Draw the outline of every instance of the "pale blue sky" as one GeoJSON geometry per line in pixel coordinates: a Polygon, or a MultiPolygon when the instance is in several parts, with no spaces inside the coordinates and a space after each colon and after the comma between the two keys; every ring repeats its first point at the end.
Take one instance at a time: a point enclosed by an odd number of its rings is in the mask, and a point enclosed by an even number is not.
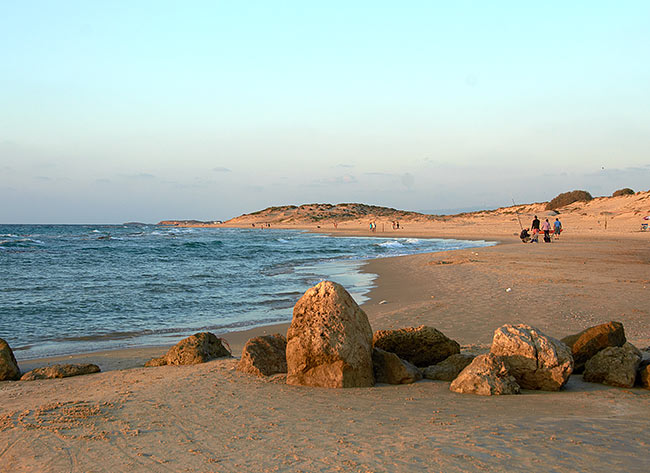
{"type": "Polygon", "coordinates": [[[495,207],[512,203],[548,200],[563,191],[581,188],[602,196],[624,186],[647,191],[650,185],[650,2],[546,2],[524,7],[523,2],[442,2],[110,1],[0,1],[0,201],[0,223],[157,221],[163,218],[224,219],[272,205],[314,202],[361,202],[413,210],[429,210],[495,207]]]}

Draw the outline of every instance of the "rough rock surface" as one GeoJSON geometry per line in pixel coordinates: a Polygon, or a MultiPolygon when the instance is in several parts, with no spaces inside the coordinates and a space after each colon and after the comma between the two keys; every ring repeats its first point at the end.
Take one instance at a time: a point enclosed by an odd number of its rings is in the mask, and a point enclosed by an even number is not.
{"type": "Polygon", "coordinates": [[[525,389],[557,391],[566,383],[573,369],[573,359],[569,348],[562,342],[544,334],[536,328],[524,324],[516,325],[507,324],[495,330],[491,349],[492,353],[502,358],[508,370],[515,378],[520,386],[525,389]]]}
{"type": "Polygon", "coordinates": [[[256,337],[249,339],[243,348],[241,358],[237,365],[237,370],[258,376],[268,376],[287,372],[286,351],[287,342],[285,337],[280,334],[273,334],[256,337]]]}
{"type": "Polygon", "coordinates": [[[637,380],[637,384],[646,389],[650,389],[650,360],[643,360],[640,364],[638,369],[637,380]]]}
{"type": "Polygon", "coordinates": [[[385,351],[375,347],[373,350],[372,357],[374,371],[375,381],[379,383],[396,384],[410,384],[422,379],[422,374],[419,369],[407,361],[400,359],[396,354],[385,351]]]}
{"type": "Polygon", "coordinates": [[[0,381],[9,380],[16,380],[20,378],[20,371],[12,350],[6,341],[0,338],[0,381]]]}
{"type": "Polygon", "coordinates": [[[510,375],[503,361],[493,354],[489,354],[477,356],[458,376],[450,385],[450,390],[459,393],[465,393],[483,395],[495,395],[518,394],[520,391],[520,387],[517,383],[514,377],[510,375]]]}
{"type": "Polygon", "coordinates": [[[439,363],[454,354],[460,353],[460,345],[455,341],[447,337],[442,333],[434,328],[426,326],[421,326],[416,328],[412,327],[395,330],[381,330],[374,333],[373,340],[374,346],[383,350],[397,354],[401,358],[419,367],[425,367],[439,363]]]}
{"type": "Polygon", "coordinates": [[[92,364],[57,364],[35,369],[26,373],[21,377],[21,381],[29,381],[43,379],[48,379],[61,378],[96,373],[101,371],[98,365],[92,364]]]}
{"type": "Polygon", "coordinates": [[[152,359],[145,364],[146,367],[168,365],[187,365],[203,363],[216,358],[232,356],[230,351],[224,347],[220,339],[212,333],[206,332],[200,332],[184,339],[174,346],[162,357],[152,359]]]}
{"type": "Polygon", "coordinates": [[[288,330],[286,355],[288,372],[287,377],[287,384],[337,388],[346,387],[365,387],[374,385],[372,357],[372,332],[367,316],[342,286],[330,281],[323,281],[305,292],[294,308],[292,322],[288,330]]]}
{"type": "Polygon", "coordinates": [[[583,379],[588,382],[600,383],[620,387],[633,387],[637,376],[637,370],[642,359],[641,352],[631,344],[627,343],[621,347],[609,347],[600,351],[586,363],[584,372],[583,379]]]}
{"type": "Polygon", "coordinates": [[[423,372],[425,378],[435,380],[452,381],[472,362],[475,357],[474,355],[466,354],[453,354],[443,361],[435,365],[430,366],[424,369],[423,372]]]}
{"type": "Polygon", "coordinates": [[[561,340],[571,349],[574,360],[574,373],[582,373],[586,362],[604,348],[610,347],[623,346],[626,341],[623,324],[619,322],[612,321],[607,323],[591,327],[577,334],[571,335],[566,337],[561,340]]]}

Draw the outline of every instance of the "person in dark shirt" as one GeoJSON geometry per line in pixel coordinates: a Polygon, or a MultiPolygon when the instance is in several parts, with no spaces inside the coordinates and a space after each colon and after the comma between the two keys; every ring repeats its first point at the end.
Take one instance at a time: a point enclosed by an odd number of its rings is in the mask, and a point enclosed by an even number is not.
{"type": "Polygon", "coordinates": [[[535,215],[531,225],[531,230],[538,229],[536,230],[540,230],[540,221],[536,215],[535,215]]]}

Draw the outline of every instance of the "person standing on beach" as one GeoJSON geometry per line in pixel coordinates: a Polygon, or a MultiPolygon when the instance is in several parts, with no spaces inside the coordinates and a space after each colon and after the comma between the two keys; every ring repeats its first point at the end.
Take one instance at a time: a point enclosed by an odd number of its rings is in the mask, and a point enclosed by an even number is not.
{"type": "Polygon", "coordinates": [[[551,242],[550,235],[551,225],[547,218],[541,227],[544,233],[544,242],[549,243],[547,242],[551,242]]]}
{"type": "Polygon", "coordinates": [[[560,234],[562,230],[562,225],[558,218],[557,217],[554,223],[554,237],[556,240],[559,239],[560,234]]]}

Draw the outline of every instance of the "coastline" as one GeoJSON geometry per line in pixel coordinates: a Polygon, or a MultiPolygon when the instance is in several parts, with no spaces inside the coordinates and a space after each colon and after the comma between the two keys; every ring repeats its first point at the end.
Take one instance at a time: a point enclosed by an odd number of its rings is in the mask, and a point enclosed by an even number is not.
{"type": "MultiPolygon", "coordinates": [[[[15,352],[21,369],[23,373],[42,366],[61,363],[96,364],[104,371],[138,368],[143,366],[145,362],[153,358],[161,356],[175,344],[160,344],[121,348],[85,351],[62,355],[20,359],[20,351],[15,352]]],[[[251,338],[263,335],[277,333],[285,335],[290,324],[290,320],[286,322],[256,326],[241,330],[235,330],[223,333],[215,332],[217,336],[224,339],[231,349],[233,356],[238,357],[247,341],[251,338]]],[[[332,232],[325,232],[306,227],[292,228],[294,230],[301,230],[333,237],[407,238],[450,239],[456,239],[470,241],[483,241],[479,238],[447,237],[432,235],[425,232],[407,232],[389,235],[385,233],[379,234],[361,230],[356,231],[351,229],[332,232]]],[[[364,261],[359,272],[380,276],[375,270],[369,270],[369,264],[378,260],[391,260],[399,257],[375,258],[364,261]]],[[[505,239],[491,239],[498,244],[504,243],[505,239]]],[[[376,287],[375,283],[365,296],[368,297],[376,287]]],[[[432,255],[438,252],[422,253],[420,255],[432,255]]],[[[360,305],[365,309],[369,300],[360,305]]]]}
{"type": "MultiPolygon", "coordinates": [[[[521,395],[487,397],[452,393],[448,382],[424,380],[410,385],[379,385],[373,388],[329,389],[285,385],[283,377],[259,378],[236,371],[237,358],[219,359],[197,365],[123,369],[135,360],[133,351],[124,351],[122,362],[111,352],[116,369],[76,378],[0,383],[0,471],[154,471],[373,471],[404,472],[418,470],[455,472],[524,470],[535,471],[646,472],[647,426],[650,422],[650,391],[638,388],[622,389],[584,382],[581,375],[573,375],[561,392],[524,391],[521,395]]],[[[364,269],[379,274],[364,306],[373,330],[427,324],[460,341],[463,351],[478,352],[488,349],[493,329],[504,323],[527,322],[554,336],[562,336],[608,320],[620,320],[624,325],[628,339],[640,348],[650,345],[650,310],[647,305],[650,282],[647,272],[650,255],[647,243],[636,238],[586,238],[582,235],[563,237],[558,243],[524,245],[514,240],[490,247],[369,260],[364,269]]],[[[254,333],[238,332],[230,347],[238,357],[236,346],[254,333]]],[[[266,326],[269,334],[278,327],[266,326]]]]}

